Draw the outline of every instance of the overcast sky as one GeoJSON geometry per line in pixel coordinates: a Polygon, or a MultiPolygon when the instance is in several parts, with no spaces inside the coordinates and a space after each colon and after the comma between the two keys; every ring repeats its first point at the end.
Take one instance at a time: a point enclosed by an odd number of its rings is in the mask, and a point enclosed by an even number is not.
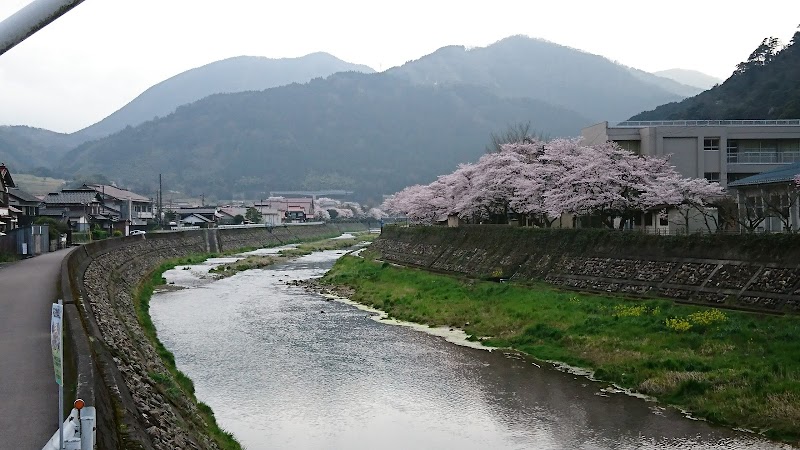
{"type": "MultiPolygon", "coordinates": [[[[800,22],[800,0],[771,1],[766,11],[755,2],[735,2],[716,0],[624,1],[442,0],[364,1],[344,0],[297,0],[276,2],[261,0],[88,0],[0,57],[0,123],[29,125],[69,133],[101,120],[153,85],[182,71],[233,56],[295,57],[322,50],[341,59],[383,70],[423,56],[445,45],[485,46],[510,35],[522,34],[591,52],[639,69],[654,71],[677,67],[697,70],[726,79],[739,61],[743,61],[765,36],[778,36],[786,44],[800,22]]],[[[11,15],[32,0],[0,0],[0,20],[11,15]]]]}

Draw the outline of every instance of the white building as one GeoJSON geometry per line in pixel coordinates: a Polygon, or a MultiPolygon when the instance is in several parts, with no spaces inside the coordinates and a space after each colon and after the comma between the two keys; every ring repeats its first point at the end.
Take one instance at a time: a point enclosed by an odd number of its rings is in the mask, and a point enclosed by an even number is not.
{"type": "Polygon", "coordinates": [[[729,183],[796,162],[800,162],[800,119],[786,120],[690,120],[668,121],[628,121],[609,126],[607,121],[585,128],[581,132],[584,142],[591,145],[611,140],[616,142],[623,148],[642,155],[665,156],[670,155],[670,161],[683,176],[718,181],[724,188],[729,183]]]}

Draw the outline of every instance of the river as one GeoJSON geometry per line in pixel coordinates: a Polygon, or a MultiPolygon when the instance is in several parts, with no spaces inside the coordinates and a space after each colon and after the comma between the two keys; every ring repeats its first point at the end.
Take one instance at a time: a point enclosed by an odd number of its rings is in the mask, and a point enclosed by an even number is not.
{"type": "MultiPolygon", "coordinates": [[[[198,398],[212,408],[221,427],[229,431],[249,450],[274,449],[759,449],[790,448],[755,436],[684,417],[679,411],[608,389],[606,385],[498,350],[489,351],[460,346],[413,328],[388,324],[353,306],[324,298],[286,282],[322,276],[343,252],[327,250],[264,270],[250,270],[219,281],[206,276],[209,268],[231,259],[214,259],[196,266],[181,266],[164,274],[169,283],[186,288],[155,293],[151,301],[151,315],[164,345],[174,353],[177,366],[194,381],[198,398]]],[[[271,248],[250,253],[276,252],[271,248]]]]}

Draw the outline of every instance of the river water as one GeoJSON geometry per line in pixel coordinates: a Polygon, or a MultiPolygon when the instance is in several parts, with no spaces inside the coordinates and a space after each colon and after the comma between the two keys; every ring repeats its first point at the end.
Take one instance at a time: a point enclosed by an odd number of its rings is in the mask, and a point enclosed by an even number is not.
{"type": "Polygon", "coordinates": [[[498,350],[489,351],[460,346],[413,328],[388,324],[351,305],[329,300],[286,282],[321,276],[343,252],[325,251],[265,270],[250,270],[216,282],[206,275],[210,267],[232,259],[214,259],[200,265],[179,267],[164,274],[168,281],[186,289],[155,293],[151,303],[151,314],[163,344],[174,353],[178,368],[194,381],[197,397],[213,409],[221,427],[233,433],[247,449],[749,449],[789,448],[755,436],[688,419],[678,412],[641,399],[609,391],[609,386],[498,350]]]}

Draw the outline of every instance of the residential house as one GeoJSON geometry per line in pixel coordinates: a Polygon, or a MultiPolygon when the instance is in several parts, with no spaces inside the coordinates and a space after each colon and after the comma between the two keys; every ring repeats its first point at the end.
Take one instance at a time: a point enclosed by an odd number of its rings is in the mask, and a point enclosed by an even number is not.
{"type": "Polygon", "coordinates": [[[206,206],[202,207],[180,208],[173,210],[178,219],[179,225],[183,224],[184,225],[188,224],[200,226],[204,228],[209,228],[214,227],[219,224],[219,222],[223,215],[220,214],[217,207],[209,207],[206,206]]]}
{"type": "Polygon", "coordinates": [[[131,230],[146,230],[149,221],[155,220],[155,216],[153,210],[153,203],[151,199],[142,195],[133,192],[113,185],[91,184],[85,184],[83,188],[94,190],[102,196],[104,208],[104,214],[110,216],[119,222],[118,228],[125,234],[131,230]],[[126,225],[128,226],[128,230],[121,229],[126,225]]]}
{"type": "Polygon", "coordinates": [[[16,187],[9,171],[4,164],[0,164],[0,235],[5,235],[5,232],[9,231],[13,228],[16,228],[15,224],[16,219],[12,212],[9,197],[9,189],[16,187]]]}
{"type": "Polygon", "coordinates": [[[220,213],[224,216],[223,220],[226,222],[230,221],[230,224],[235,224],[236,215],[240,215],[244,218],[246,214],[248,208],[243,206],[234,206],[228,205],[220,208],[220,213]],[[229,219],[229,217],[233,219],[229,219]]]}
{"type": "Polygon", "coordinates": [[[626,121],[610,126],[607,121],[585,128],[580,132],[585,142],[590,145],[614,140],[623,148],[641,155],[670,156],[670,161],[683,176],[717,181],[724,187],[731,183],[756,174],[780,168],[785,165],[800,161],[800,119],[785,120],[685,120],[663,121],[626,121]]]}
{"type": "Polygon", "coordinates": [[[110,226],[113,222],[113,218],[104,207],[104,201],[101,195],[93,189],[81,188],[77,189],[64,189],[60,192],[50,193],[43,198],[44,207],[39,210],[40,216],[48,216],[68,223],[73,231],[88,232],[93,224],[97,224],[111,232],[110,226]]]}
{"type": "Polygon", "coordinates": [[[49,251],[50,244],[49,239],[49,228],[45,226],[27,226],[26,210],[19,207],[16,195],[18,191],[9,171],[5,165],[0,164],[0,252],[9,253],[26,256],[34,256],[49,251]],[[19,226],[22,221],[23,225],[19,226]]]}
{"type": "Polygon", "coordinates": [[[283,222],[305,222],[313,219],[315,215],[315,201],[312,197],[294,198],[272,197],[254,205],[255,208],[261,211],[267,224],[277,225],[283,222]],[[272,215],[272,211],[277,211],[276,223],[267,220],[267,214],[272,215]]]}
{"type": "Polygon", "coordinates": [[[9,204],[9,208],[12,213],[16,214],[17,226],[22,227],[32,225],[38,216],[40,207],[42,204],[42,200],[31,194],[18,188],[12,188],[8,190],[9,204]]]}
{"type": "Polygon", "coordinates": [[[755,175],[728,184],[731,194],[737,199],[739,227],[746,231],[765,232],[797,232],[800,228],[800,191],[794,180],[800,173],[800,162],[755,175]]]}
{"type": "Polygon", "coordinates": [[[239,214],[235,212],[230,208],[223,207],[218,210],[219,217],[218,224],[221,225],[234,225],[236,221],[236,215],[239,214]]]}
{"type": "Polygon", "coordinates": [[[195,213],[185,215],[181,215],[180,226],[197,226],[201,228],[211,228],[215,226],[216,222],[212,220],[201,214],[195,213]]]}

